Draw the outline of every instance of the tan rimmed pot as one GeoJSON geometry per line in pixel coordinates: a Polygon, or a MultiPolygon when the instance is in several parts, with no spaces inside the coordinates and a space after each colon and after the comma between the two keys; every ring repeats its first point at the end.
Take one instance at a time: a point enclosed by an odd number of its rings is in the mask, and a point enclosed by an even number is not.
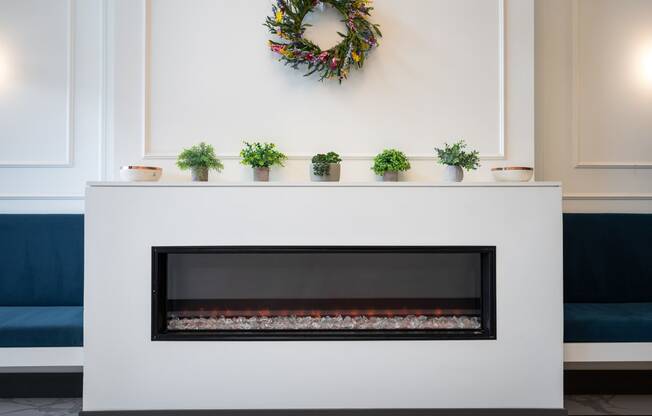
{"type": "Polygon", "coordinates": [[[503,182],[526,182],[530,181],[533,177],[534,173],[534,169],[531,167],[513,166],[515,167],[497,167],[492,169],[492,173],[496,181],[503,182]]]}
{"type": "Polygon", "coordinates": [[[160,180],[162,173],[162,168],[149,166],[122,166],[120,169],[120,176],[122,180],[130,182],[154,182],[160,180]]]}

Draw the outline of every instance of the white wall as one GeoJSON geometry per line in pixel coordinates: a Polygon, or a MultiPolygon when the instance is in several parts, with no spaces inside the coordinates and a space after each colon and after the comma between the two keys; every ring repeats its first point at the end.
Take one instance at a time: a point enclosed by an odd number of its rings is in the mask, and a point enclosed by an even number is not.
{"type": "MultiPolygon", "coordinates": [[[[182,118],[166,117],[178,103],[164,81],[174,79],[176,71],[191,71],[193,66],[173,64],[186,40],[181,30],[195,23],[202,11],[210,12],[215,2],[179,6],[178,0],[153,0],[152,19],[152,104],[151,136],[145,149],[145,0],[4,0],[0,5],[0,156],[0,212],[82,211],[83,184],[88,180],[117,177],[118,166],[137,162],[165,166],[167,179],[183,180],[187,178],[175,169],[170,155],[199,138],[214,142],[221,154],[234,155],[239,139],[250,135],[277,141],[293,158],[286,169],[275,172],[274,179],[294,181],[306,179],[306,156],[330,143],[321,130],[308,128],[304,136],[299,121],[295,132],[275,128],[268,123],[242,122],[242,133],[231,122],[231,106],[220,107],[220,92],[208,96],[207,110],[182,118]],[[180,30],[164,36],[164,25],[173,24],[175,11],[183,11],[184,20],[176,24],[180,30]],[[175,136],[163,134],[166,127],[174,127],[175,136]]],[[[652,212],[652,154],[649,136],[651,119],[647,115],[652,89],[640,72],[651,37],[648,26],[652,5],[646,0],[537,0],[536,5],[536,135],[538,179],[564,181],[566,211],[599,211],[652,212]],[[577,15],[573,15],[573,3],[579,5],[577,15]],[[595,71],[586,68],[603,68],[609,71],[595,71]]],[[[355,97],[367,88],[381,98],[384,111],[395,109],[393,99],[405,104],[406,114],[390,123],[375,119],[373,135],[346,122],[331,127],[330,135],[342,126],[348,131],[336,137],[353,138],[334,147],[349,158],[345,161],[344,180],[372,180],[368,157],[375,149],[394,143],[413,155],[427,155],[433,147],[458,132],[486,155],[496,154],[500,145],[492,112],[499,101],[492,92],[496,89],[495,65],[471,68],[487,81],[482,92],[466,88],[464,98],[491,124],[483,132],[459,115],[469,109],[458,104],[449,111],[441,107],[451,94],[426,94],[416,87],[414,66],[399,86],[392,82],[389,99],[382,94],[390,87],[376,84],[395,68],[386,61],[397,56],[395,25],[407,30],[405,23],[420,16],[394,10],[396,1],[378,0],[375,17],[384,27],[387,36],[364,70],[342,87],[315,83],[279,66],[264,48],[265,29],[257,25],[267,12],[268,1],[240,3],[233,13],[256,23],[244,36],[258,65],[244,69],[243,82],[250,83],[256,70],[285,87],[276,102],[299,95],[303,99],[313,94],[335,103],[340,95],[355,97]]],[[[533,54],[532,1],[505,0],[505,161],[485,160],[483,169],[469,179],[484,179],[493,164],[531,164],[533,159],[533,54]]],[[[477,60],[489,62],[498,48],[497,36],[481,37],[496,30],[498,0],[438,1],[412,0],[438,21],[448,12],[456,11],[462,29],[454,39],[434,37],[432,28],[414,31],[419,40],[438,40],[443,59],[433,54],[422,57],[426,68],[440,75],[443,86],[449,78],[451,55],[472,63],[476,57],[455,53],[455,45],[479,44],[485,54],[477,60]],[[480,5],[481,14],[469,12],[480,5]],[[475,29],[467,30],[472,21],[475,29]]],[[[210,36],[197,40],[190,63],[202,57],[215,67],[222,45],[210,36]]],[[[429,158],[416,157],[409,180],[436,180],[440,171],[429,158]]],[[[227,171],[215,179],[222,181],[249,180],[249,173],[234,160],[227,160],[227,171]]],[[[186,72],[218,89],[217,77],[200,69],[197,74],[186,72]]],[[[198,98],[198,89],[186,89],[175,97],[198,98]]],[[[258,91],[244,89],[250,102],[258,91]]],[[[326,30],[335,26],[331,20],[323,23],[326,30]]],[[[212,29],[203,28],[198,33],[212,34],[212,29]]],[[[430,89],[437,82],[427,79],[430,89]]]]}
{"type": "Polygon", "coordinates": [[[650,112],[652,97],[652,2],[644,0],[536,0],[536,59],[537,63],[536,92],[536,131],[538,178],[564,182],[565,210],[585,212],[652,212],[652,119],[650,112]]]}
{"type": "Polygon", "coordinates": [[[103,4],[101,0],[3,0],[0,4],[0,212],[81,212],[83,208],[83,189],[85,181],[103,178],[102,138],[103,20],[103,4]]]}
{"type": "Polygon", "coordinates": [[[496,164],[534,164],[533,121],[533,3],[529,1],[505,1],[504,8],[501,0],[377,0],[373,20],[381,24],[385,35],[380,48],[373,53],[362,73],[355,73],[343,86],[306,79],[278,63],[265,47],[268,36],[262,23],[270,10],[270,1],[261,0],[233,3],[225,0],[186,2],[179,0],[112,0],[109,21],[112,33],[109,48],[112,59],[110,90],[114,91],[108,119],[112,120],[113,158],[111,173],[116,176],[120,165],[145,163],[165,167],[165,180],[187,180],[189,176],[174,168],[174,157],[183,147],[202,140],[213,143],[225,160],[226,171],[213,179],[219,181],[250,180],[251,172],[235,160],[242,139],[274,140],[291,158],[286,168],[273,171],[272,180],[307,181],[308,159],[314,152],[335,150],[345,156],[343,181],[375,180],[370,168],[372,155],[386,147],[399,147],[412,156],[414,169],[406,175],[409,180],[438,180],[441,169],[434,164],[433,147],[462,136],[485,156],[482,170],[469,179],[490,179],[489,168],[496,164]]]}
{"type": "MultiPolygon", "coordinates": [[[[306,181],[308,158],[314,152],[334,149],[346,156],[343,179],[349,181],[373,180],[370,157],[385,146],[402,147],[414,160],[407,180],[437,180],[441,170],[432,160],[432,147],[462,135],[484,155],[483,169],[469,176],[471,180],[489,179],[489,168],[496,164],[533,164],[533,1],[490,0],[411,0],[408,8],[403,1],[378,0],[373,18],[384,26],[385,38],[362,73],[356,73],[344,86],[317,83],[280,66],[265,48],[266,32],[260,24],[269,11],[268,0],[245,2],[195,2],[191,5],[177,0],[153,0],[151,7],[151,122],[146,124],[146,0],[5,0],[0,5],[0,97],[0,212],[82,212],[85,181],[117,178],[119,166],[136,163],[164,166],[167,180],[187,180],[174,166],[173,154],[201,138],[214,143],[220,153],[226,155],[227,170],[215,180],[226,181],[250,180],[249,171],[235,160],[240,140],[247,137],[274,140],[292,157],[286,169],[274,171],[273,180],[306,181]],[[275,99],[269,108],[282,114],[274,103],[311,102],[324,113],[325,123],[301,105],[292,105],[299,115],[292,123],[275,123],[259,103],[250,117],[241,117],[250,102],[259,102],[273,92],[275,99]],[[215,39],[228,38],[218,28],[232,28],[237,25],[242,51],[232,45],[225,47],[215,39]],[[251,57],[243,69],[220,65],[223,55],[251,57]],[[351,122],[349,98],[364,108],[351,122]],[[202,90],[187,86],[199,83],[210,85],[209,93],[202,98],[202,90]],[[190,105],[184,117],[174,117],[181,103],[190,105]],[[232,105],[236,90],[243,91],[241,107],[232,105]],[[204,15],[222,24],[200,26],[204,15]],[[181,91],[173,91],[171,81],[180,81],[181,91]],[[215,14],[221,3],[230,12],[215,14]],[[225,75],[230,75],[228,84],[217,82],[225,75]],[[187,56],[180,55],[189,45],[187,56]]],[[[323,41],[338,24],[331,15],[313,36],[323,41]]]]}

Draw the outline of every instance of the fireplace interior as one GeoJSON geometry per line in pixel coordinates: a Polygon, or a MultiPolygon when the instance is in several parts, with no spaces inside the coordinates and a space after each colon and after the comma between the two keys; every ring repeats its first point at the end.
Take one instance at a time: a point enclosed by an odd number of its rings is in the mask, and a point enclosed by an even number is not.
{"type": "Polygon", "coordinates": [[[220,340],[363,339],[495,339],[495,247],[153,247],[152,252],[152,340],[220,340]]]}

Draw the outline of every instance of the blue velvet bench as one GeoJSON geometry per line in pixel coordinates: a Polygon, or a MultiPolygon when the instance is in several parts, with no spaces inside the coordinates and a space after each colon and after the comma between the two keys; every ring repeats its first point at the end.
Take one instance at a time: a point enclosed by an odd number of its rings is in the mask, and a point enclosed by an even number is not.
{"type": "Polygon", "coordinates": [[[83,304],[84,222],[83,215],[0,215],[0,348],[81,347],[83,342],[83,304]]]}
{"type": "MultiPolygon", "coordinates": [[[[618,214],[564,214],[564,280],[565,312],[564,337],[566,343],[652,343],[652,215],[618,214]]],[[[652,344],[647,349],[652,353],[652,344]]]]}

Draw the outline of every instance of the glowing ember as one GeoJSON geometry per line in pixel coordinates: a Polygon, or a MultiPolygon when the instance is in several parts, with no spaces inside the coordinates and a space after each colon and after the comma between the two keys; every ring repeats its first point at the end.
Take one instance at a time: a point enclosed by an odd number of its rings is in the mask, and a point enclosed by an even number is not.
{"type": "Polygon", "coordinates": [[[417,316],[413,315],[392,317],[364,316],[339,316],[279,316],[229,317],[185,318],[173,317],[168,320],[168,330],[175,330],[197,331],[208,330],[361,330],[438,330],[461,329],[481,329],[480,317],[474,316],[417,316]]]}

